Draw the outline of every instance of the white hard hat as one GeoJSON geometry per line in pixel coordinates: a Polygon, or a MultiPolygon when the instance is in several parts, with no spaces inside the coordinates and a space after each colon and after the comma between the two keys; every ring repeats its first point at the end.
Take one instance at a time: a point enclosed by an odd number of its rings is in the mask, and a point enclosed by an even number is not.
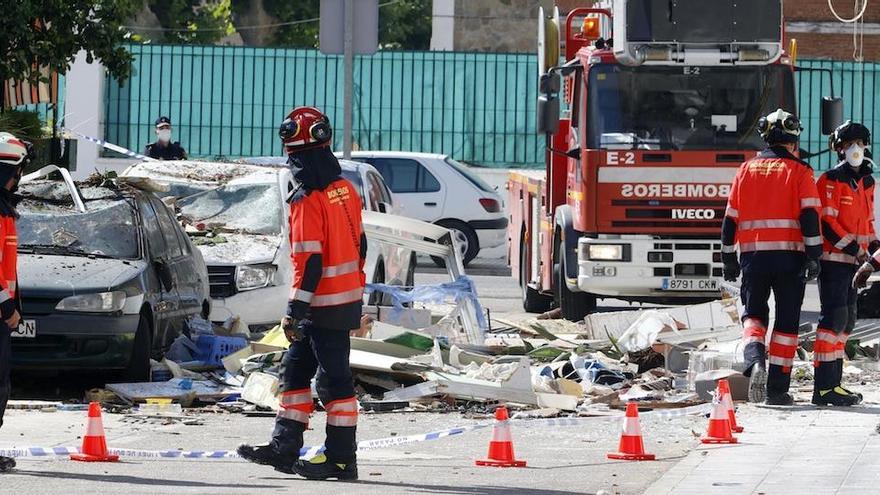
{"type": "Polygon", "coordinates": [[[23,142],[8,132],[0,132],[0,164],[11,166],[21,166],[27,156],[27,147],[23,142]]]}

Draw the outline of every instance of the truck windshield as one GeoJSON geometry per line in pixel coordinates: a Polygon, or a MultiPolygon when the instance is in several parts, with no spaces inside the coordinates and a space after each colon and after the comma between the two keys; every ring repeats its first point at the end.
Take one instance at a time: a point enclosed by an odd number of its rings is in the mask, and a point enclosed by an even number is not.
{"type": "Polygon", "coordinates": [[[759,118],[778,108],[795,113],[793,77],[790,68],[780,65],[760,67],[677,67],[642,66],[634,68],[611,64],[602,64],[590,68],[588,88],[588,149],[701,150],[757,150],[763,148],[763,142],[755,130],[759,118]]]}

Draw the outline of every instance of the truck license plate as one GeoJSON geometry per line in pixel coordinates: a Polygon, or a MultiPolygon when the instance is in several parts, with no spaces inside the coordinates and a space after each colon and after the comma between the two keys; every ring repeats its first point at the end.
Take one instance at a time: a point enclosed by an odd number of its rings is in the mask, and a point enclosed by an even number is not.
{"type": "Polygon", "coordinates": [[[716,279],[694,279],[672,278],[663,279],[662,287],[664,290],[675,291],[714,291],[718,290],[718,283],[716,279]]]}
{"type": "Polygon", "coordinates": [[[11,337],[16,338],[36,338],[36,320],[22,320],[20,324],[16,330],[11,332],[11,337]]]}

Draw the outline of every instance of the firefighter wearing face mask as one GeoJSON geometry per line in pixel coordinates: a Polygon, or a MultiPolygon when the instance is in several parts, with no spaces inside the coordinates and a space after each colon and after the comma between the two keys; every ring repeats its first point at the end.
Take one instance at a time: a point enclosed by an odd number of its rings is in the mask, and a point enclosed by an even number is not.
{"type": "Polygon", "coordinates": [[[157,137],[157,141],[153,143],[149,144],[145,147],[144,155],[159,160],[183,160],[187,159],[187,154],[185,150],[179,142],[172,142],[172,129],[171,120],[165,116],[161,116],[155,122],[155,130],[157,137]]]}
{"type": "Polygon", "coordinates": [[[869,255],[880,247],[874,227],[874,183],[870,158],[866,158],[867,147],[870,142],[870,132],[864,125],[848,121],[836,129],[829,138],[829,147],[838,154],[839,164],[822,175],[817,183],[822,203],[821,216],[823,239],[822,269],[818,280],[821,308],[814,348],[815,381],[812,402],[818,405],[850,406],[860,402],[861,396],[842,387],[841,381],[845,344],[855,324],[857,292],[851,283],[860,265],[865,265],[869,255]]]}

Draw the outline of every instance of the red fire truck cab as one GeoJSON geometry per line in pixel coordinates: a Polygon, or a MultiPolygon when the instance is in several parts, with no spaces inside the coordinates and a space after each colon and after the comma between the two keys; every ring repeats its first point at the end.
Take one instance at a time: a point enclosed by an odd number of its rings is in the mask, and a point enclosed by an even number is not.
{"type": "Polygon", "coordinates": [[[510,263],[523,291],[524,309],[542,312],[557,303],[567,319],[578,320],[595,308],[597,298],[670,303],[718,298],[721,272],[719,235],[727,197],[738,166],[761,150],[764,144],[755,130],[759,119],[779,107],[796,113],[793,61],[785,51],[781,0],[677,0],[669,3],[650,0],[615,0],[571,11],[562,23],[557,15],[539,20],[539,67],[538,132],[547,134],[546,169],[536,174],[516,173],[510,176],[510,263]],[[560,38],[563,42],[564,62],[559,60],[560,38]]]}

